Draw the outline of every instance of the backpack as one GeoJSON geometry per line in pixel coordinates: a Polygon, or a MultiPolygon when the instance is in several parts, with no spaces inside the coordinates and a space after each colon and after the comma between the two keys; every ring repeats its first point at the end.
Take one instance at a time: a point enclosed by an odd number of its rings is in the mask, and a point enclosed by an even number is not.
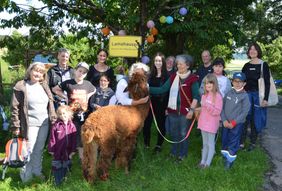
{"type": "Polygon", "coordinates": [[[5,150],[5,158],[3,164],[3,168],[2,179],[6,178],[5,177],[5,174],[8,167],[16,168],[23,167],[29,160],[29,154],[26,140],[22,138],[12,138],[6,143],[5,150]]]}

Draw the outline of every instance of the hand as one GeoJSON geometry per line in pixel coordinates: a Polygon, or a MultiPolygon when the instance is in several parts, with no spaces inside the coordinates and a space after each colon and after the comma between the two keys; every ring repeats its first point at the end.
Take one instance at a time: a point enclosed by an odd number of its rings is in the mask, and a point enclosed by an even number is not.
{"type": "Polygon", "coordinates": [[[75,153],[76,152],[72,152],[69,156],[70,159],[72,159],[72,158],[75,153]]]}
{"type": "Polygon", "coordinates": [[[223,122],[224,127],[229,128],[229,122],[227,120],[223,122]]]}
{"type": "Polygon", "coordinates": [[[149,98],[149,96],[145,96],[147,97],[141,98],[138,100],[137,101],[137,106],[139,104],[143,104],[148,102],[149,98]]]}
{"type": "Polygon", "coordinates": [[[186,117],[186,119],[192,119],[193,117],[193,113],[194,115],[193,111],[190,110],[187,114],[186,117]]]}
{"type": "Polygon", "coordinates": [[[264,107],[268,106],[268,101],[264,100],[263,100],[261,104],[262,107],[264,107]]]}
{"type": "Polygon", "coordinates": [[[49,154],[53,156],[55,154],[53,152],[49,152],[49,154]]]}
{"type": "Polygon", "coordinates": [[[18,129],[13,131],[12,130],[13,135],[18,136],[20,134],[20,130],[18,129]]]}

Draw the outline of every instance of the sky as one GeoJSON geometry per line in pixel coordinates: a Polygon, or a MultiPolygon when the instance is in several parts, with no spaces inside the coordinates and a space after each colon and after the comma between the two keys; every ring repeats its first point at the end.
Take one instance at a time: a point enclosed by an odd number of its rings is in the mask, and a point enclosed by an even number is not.
{"type": "MultiPolygon", "coordinates": [[[[37,7],[41,7],[43,4],[37,0],[12,0],[18,4],[26,4],[31,5],[37,7]]],[[[6,28],[2,29],[1,27],[0,31],[0,35],[11,35],[14,30],[16,30],[17,29],[12,28],[6,28]]],[[[10,14],[6,12],[1,12],[0,14],[0,18],[2,18],[9,19],[14,17],[16,15],[14,14],[10,14]]],[[[29,33],[29,28],[25,27],[23,27],[19,29],[18,28],[17,31],[24,35],[28,35],[29,33]]]]}

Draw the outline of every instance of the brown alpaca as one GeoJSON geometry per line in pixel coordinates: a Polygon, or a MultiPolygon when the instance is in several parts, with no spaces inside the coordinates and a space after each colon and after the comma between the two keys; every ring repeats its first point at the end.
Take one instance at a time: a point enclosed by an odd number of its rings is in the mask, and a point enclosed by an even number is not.
{"type": "MultiPolygon", "coordinates": [[[[133,106],[126,106],[116,105],[103,107],[90,114],[82,127],[81,131],[84,151],[82,165],[84,178],[89,182],[93,182],[97,175],[105,181],[108,177],[108,170],[114,155],[116,156],[115,163],[117,167],[125,167],[125,173],[128,173],[129,164],[135,147],[137,136],[143,126],[144,122],[149,110],[149,103],[133,106]],[[100,151],[98,156],[98,147],[100,151]]],[[[145,97],[149,94],[148,89],[146,76],[144,74],[134,73],[128,84],[128,90],[131,97],[135,100],[145,97]]]]}

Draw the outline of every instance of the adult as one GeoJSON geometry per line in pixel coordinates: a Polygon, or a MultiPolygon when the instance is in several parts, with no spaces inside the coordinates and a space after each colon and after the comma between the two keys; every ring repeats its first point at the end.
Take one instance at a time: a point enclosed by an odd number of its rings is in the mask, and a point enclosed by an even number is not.
{"type": "Polygon", "coordinates": [[[110,82],[109,87],[115,90],[115,78],[114,71],[111,67],[107,65],[106,60],[107,62],[108,53],[106,50],[102,49],[100,49],[99,51],[98,49],[97,60],[98,63],[94,64],[96,65],[91,65],[89,69],[89,72],[87,73],[86,80],[90,81],[95,87],[98,87],[99,85],[99,81],[102,74],[106,74],[110,79],[110,82]]]}
{"type": "Polygon", "coordinates": [[[168,56],[165,61],[166,65],[166,69],[169,76],[175,72],[176,71],[175,62],[175,57],[173,56],[168,56]]]}
{"type": "MultiPolygon", "coordinates": [[[[158,136],[157,143],[154,149],[155,152],[159,152],[161,151],[161,147],[165,139],[161,136],[166,134],[165,133],[165,112],[167,105],[168,100],[168,96],[166,92],[162,94],[154,95],[151,96],[151,101],[154,112],[158,126],[162,134],[158,133],[158,136]]],[[[168,75],[166,69],[165,58],[163,54],[161,53],[157,53],[154,57],[152,66],[151,67],[151,71],[149,79],[149,86],[152,87],[159,87],[163,85],[167,80],[168,79],[168,75]]],[[[150,108],[150,111],[145,121],[143,130],[144,144],[147,149],[150,145],[151,131],[151,127],[153,119],[152,111],[150,108]]]]}
{"type": "Polygon", "coordinates": [[[199,67],[195,73],[197,76],[198,74],[199,80],[199,84],[201,84],[203,79],[208,73],[212,73],[213,72],[212,67],[213,67],[212,64],[212,58],[210,53],[209,50],[204,50],[201,55],[202,60],[203,64],[204,65],[199,66],[199,67]]]}
{"type": "Polygon", "coordinates": [[[44,177],[42,173],[42,155],[44,146],[48,135],[49,129],[49,122],[55,122],[56,116],[53,101],[52,94],[45,80],[46,73],[44,64],[36,62],[29,66],[27,70],[25,79],[17,82],[13,89],[11,104],[11,129],[14,135],[18,135],[28,140],[28,149],[30,153],[30,159],[28,163],[21,169],[20,176],[22,181],[25,182],[29,181],[33,175],[39,177],[43,179],[44,177]]]}
{"type": "MultiPolygon", "coordinates": [[[[183,139],[186,135],[191,125],[194,111],[200,98],[199,92],[199,88],[198,77],[194,74],[192,74],[191,70],[193,63],[193,58],[189,55],[177,55],[175,62],[178,70],[175,74],[171,75],[169,79],[160,87],[150,87],[150,93],[154,95],[155,94],[161,94],[169,91],[169,100],[167,108],[168,114],[167,118],[169,127],[168,132],[171,136],[174,142],[178,142],[183,139]]],[[[180,162],[187,156],[188,152],[188,139],[187,139],[179,143],[172,144],[171,152],[171,156],[175,157],[180,162]]]]}
{"type": "Polygon", "coordinates": [[[247,117],[246,122],[241,140],[241,147],[244,147],[244,143],[246,139],[248,125],[250,124],[251,131],[250,138],[251,143],[248,149],[250,151],[254,149],[256,145],[257,136],[266,125],[267,111],[267,107],[270,88],[270,73],[268,64],[262,60],[261,61],[262,55],[262,51],[259,45],[255,42],[251,44],[248,49],[247,55],[250,61],[243,66],[242,71],[246,76],[246,81],[245,90],[247,91],[249,98],[251,104],[248,116],[247,117]],[[260,78],[261,70],[261,66],[263,63],[263,74],[265,85],[265,93],[264,100],[259,104],[258,83],[258,79],[260,78]]]}
{"type": "Polygon", "coordinates": [[[60,48],[58,51],[58,57],[57,55],[58,60],[58,64],[57,65],[50,68],[47,73],[47,80],[50,88],[53,94],[55,102],[55,107],[57,108],[61,103],[65,101],[54,93],[52,90],[54,87],[67,80],[75,78],[74,77],[74,69],[70,66],[68,64],[70,56],[70,52],[66,49],[64,48],[60,48]]]}
{"type": "MultiPolygon", "coordinates": [[[[135,63],[130,67],[129,72],[129,76],[127,77],[125,77],[120,80],[119,81],[116,88],[115,99],[116,99],[116,103],[122,105],[136,105],[143,104],[147,102],[149,98],[149,96],[147,96],[138,100],[132,100],[134,99],[130,98],[129,93],[127,90],[128,82],[133,74],[137,72],[142,72],[146,74],[147,75],[149,75],[150,70],[148,66],[142,63],[135,63]]],[[[110,102],[113,103],[112,99],[110,102]]]]}

